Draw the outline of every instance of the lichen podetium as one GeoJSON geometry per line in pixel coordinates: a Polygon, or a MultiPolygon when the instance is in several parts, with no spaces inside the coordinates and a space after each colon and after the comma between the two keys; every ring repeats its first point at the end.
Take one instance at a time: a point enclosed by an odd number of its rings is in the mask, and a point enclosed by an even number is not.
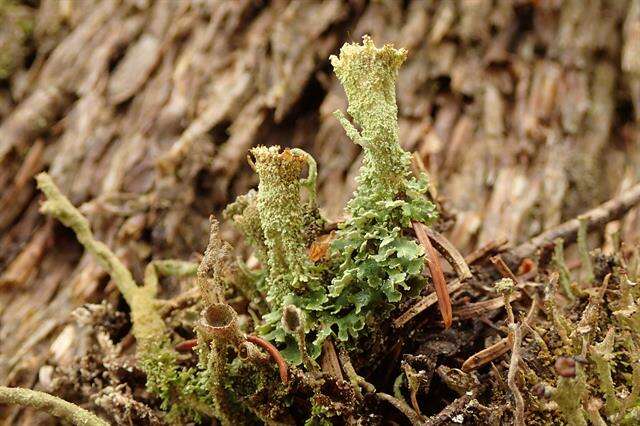
{"type": "Polygon", "coordinates": [[[425,174],[416,179],[411,173],[411,155],[402,149],[399,142],[395,82],[399,68],[406,57],[406,51],[387,45],[377,49],[369,37],[365,37],[363,44],[346,44],[338,55],[330,57],[337,76],[344,87],[349,101],[348,112],[362,131],[357,130],[344,114],[336,112],[337,117],[351,139],[363,148],[363,164],[357,179],[358,185],[353,198],[347,205],[347,220],[340,224],[326,258],[313,261],[307,253],[311,235],[319,233],[319,219],[313,195],[308,203],[301,202],[301,190],[306,186],[311,195],[315,194],[315,163],[302,150],[259,147],[252,150],[259,179],[259,192],[240,197],[228,210],[247,241],[253,245],[266,273],[266,289],[259,273],[255,275],[255,286],[266,290],[270,311],[265,313],[259,330],[267,339],[289,343],[283,354],[292,362],[301,362],[302,356],[296,351],[297,343],[281,327],[282,308],[287,303],[302,309],[312,358],[319,355],[322,343],[330,334],[343,343],[357,338],[368,323],[368,330],[375,329],[402,297],[418,290],[424,285],[425,250],[413,238],[411,222],[431,223],[436,217],[435,205],[426,198],[427,180],[425,174]],[[300,179],[306,161],[309,165],[309,180],[300,179]]]}
{"type": "Polygon", "coordinates": [[[357,181],[358,185],[353,198],[347,205],[347,220],[341,224],[332,247],[333,260],[339,265],[330,285],[331,312],[347,313],[341,319],[356,315],[361,320],[348,322],[344,331],[338,321],[338,339],[347,340],[347,333],[356,336],[365,323],[374,324],[386,319],[386,312],[402,299],[403,292],[415,291],[423,286],[424,250],[414,239],[410,231],[412,221],[430,224],[436,217],[435,205],[426,198],[428,183],[424,174],[417,178],[412,176],[410,165],[410,154],[402,149],[399,142],[395,83],[398,70],[408,54],[404,49],[394,49],[390,44],[377,49],[370,37],[365,36],[362,44],[345,44],[339,56],[331,56],[331,62],[340,81],[345,89],[349,104],[347,111],[361,128],[361,132],[338,110],[336,115],[349,137],[363,148],[363,162],[357,181]]]}

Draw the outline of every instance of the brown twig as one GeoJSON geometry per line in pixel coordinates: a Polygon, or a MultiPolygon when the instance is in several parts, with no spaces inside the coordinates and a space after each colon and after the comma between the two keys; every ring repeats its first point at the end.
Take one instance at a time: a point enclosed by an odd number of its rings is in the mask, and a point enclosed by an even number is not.
{"type": "Polygon", "coordinates": [[[516,276],[504,261],[500,255],[490,257],[491,264],[492,263],[504,278],[510,278],[515,284],[519,283],[519,280],[516,276]]]}
{"type": "Polygon", "coordinates": [[[436,250],[433,247],[428,236],[427,228],[424,224],[413,221],[412,225],[416,233],[417,238],[426,251],[428,258],[428,266],[433,280],[439,308],[443,319],[445,328],[449,328],[452,323],[452,308],[448,290],[436,250]]]}
{"type": "MultiPolygon", "coordinates": [[[[419,300],[397,318],[393,322],[394,327],[399,328],[403,326],[415,317],[438,301],[437,293],[433,292],[425,296],[419,300]]],[[[447,287],[447,292],[451,293],[461,288],[464,284],[458,279],[454,279],[447,287]]]]}
{"type": "Polygon", "coordinates": [[[384,400],[388,402],[396,408],[407,417],[410,421],[412,425],[424,425],[425,422],[421,416],[413,410],[410,406],[394,397],[385,393],[380,392],[376,394],[379,398],[384,400]]]}
{"type": "Polygon", "coordinates": [[[501,250],[508,242],[508,239],[504,238],[503,239],[490,241],[490,242],[470,253],[464,258],[467,264],[473,264],[484,258],[493,252],[501,250]]]}
{"type": "MultiPolygon", "coordinates": [[[[581,216],[586,219],[588,232],[589,231],[599,228],[612,221],[620,218],[640,202],[640,184],[636,184],[627,190],[622,194],[590,210],[581,216]]],[[[566,244],[572,243],[576,240],[578,231],[580,226],[580,221],[577,217],[548,230],[526,242],[516,247],[512,252],[515,256],[521,259],[532,256],[538,249],[552,243],[556,238],[562,238],[566,244]]]]}
{"type": "MultiPolygon", "coordinates": [[[[455,319],[462,319],[477,318],[482,316],[491,311],[501,308],[504,304],[504,298],[502,297],[495,298],[479,302],[467,304],[463,306],[453,309],[453,315],[455,319]]],[[[519,299],[523,295],[519,292],[515,292],[510,297],[512,301],[519,299]]]]}
{"type": "Polygon", "coordinates": [[[514,425],[517,426],[524,426],[524,401],[522,396],[515,381],[518,365],[520,358],[520,348],[522,341],[522,330],[520,325],[511,324],[514,328],[512,333],[513,337],[512,355],[508,372],[508,378],[507,383],[514,397],[515,402],[514,425]]]}
{"type": "MultiPolygon", "coordinates": [[[[490,362],[506,353],[511,349],[513,340],[511,334],[507,337],[502,339],[491,346],[469,357],[462,365],[461,369],[466,372],[474,370],[490,362]]],[[[526,325],[530,325],[534,317],[537,310],[537,300],[534,299],[523,323],[526,325]]],[[[526,327],[523,333],[523,338],[526,333],[526,327]]]]}
{"type": "Polygon", "coordinates": [[[441,234],[431,228],[425,227],[426,233],[429,238],[437,250],[444,256],[447,261],[453,268],[461,281],[471,278],[472,275],[468,265],[464,258],[448,239],[441,234]]]}
{"type": "Polygon", "coordinates": [[[286,385],[288,382],[288,369],[287,365],[285,361],[277,349],[277,348],[267,341],[257,336],[249,335],[245,338],[249,341],[259,346],[269,353],[278,365],[279,373],[282,382],[286,385]]]}

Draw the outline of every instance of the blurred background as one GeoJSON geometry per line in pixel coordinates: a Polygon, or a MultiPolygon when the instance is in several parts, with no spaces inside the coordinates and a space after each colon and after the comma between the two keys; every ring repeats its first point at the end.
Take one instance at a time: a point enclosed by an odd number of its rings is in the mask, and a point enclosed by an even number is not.
{"type": "MultiPolygon", "coordinates": [[[[377,45],[391,43],[410,52],[398,78],[400,134],[403,147],[420,155],[448,219],[444,233],[463,254],[491,241],[521,242],[623,192],[640,178],[640,0],[615,0],[297,1],[135,0],[0,0],[0,383],[47,389],[52,367],[71,363],[79,332],[70,313],[85,302],[123,304],[104,271],[81,248],[70,231],[37,213],[41,198],[32,177],[47,169],[63,192],[88,216],[96,236],[115,250],[139,279],[149,259],[172,258],[196,260],[207,243],[209,214],[219,216],[226,204],[258,183],[245,158],[250,147],[262,144],[301,147],[314,155],[319,165],[319,197],[325,215],[337,221],[352,192],[361,150],[348,139],[331,112],[346,108],[346,97],[327,60],[344,44],[370,34],[377,45]]],[[[627,241],[635,241],[639,215],[635,210],[623,220],[608,224],[607,234],[619,230],[627,241]]],[[[13,424],[41,424],[37,412],[6,410],[0,417],[13,424]]],[[[227,239],[237,240],[231,228],[222,226],[227,239]]]]}

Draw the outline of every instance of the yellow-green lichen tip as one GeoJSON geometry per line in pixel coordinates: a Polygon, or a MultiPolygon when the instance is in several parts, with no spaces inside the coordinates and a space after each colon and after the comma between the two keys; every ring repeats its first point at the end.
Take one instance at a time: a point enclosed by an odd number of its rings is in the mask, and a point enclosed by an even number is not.
{"type": "Polygon", "coordinates": [[[347,43],[341,48],[339,56],[331,55],[330,60],[336,74],[340,79],[373,77],[378,77],[371,74],[371,66],[377,66],[391,72],[391,76],[395,78],[398,70],[407,57],[407,50],[403,48],[395,49],[393,44],[386,44],[381,48],[377,48],[369,35],[364,35],[362,44],[352,43],[347,43]]]}

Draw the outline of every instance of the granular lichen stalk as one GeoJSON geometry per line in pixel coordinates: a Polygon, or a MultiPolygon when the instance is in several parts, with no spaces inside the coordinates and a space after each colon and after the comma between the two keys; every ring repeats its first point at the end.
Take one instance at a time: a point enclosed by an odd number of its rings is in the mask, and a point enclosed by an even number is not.
{"type": "Polygon", "coordinates": [[[363,165],[358,178],[359,185],[354,199],[350,205],[372,205],[377,201],[391,198],[404,189],[405,182],[410,172],[411,155],[400,147],[398,132],[395,84],[398,70],[407,57],[407,51],[403,49],[394,49],[390,44],[377,49],[370,37],[365,36],[362,44],[345,44],[338,55],[330,58],[336,74],[344,88],[349,102],[347,111],[362,130],[359,132],[337,111],[338,117],[352,139],[364,149],[363,165]]]}
{"type": "Polygon", "coordinates": [[[0,386],[0,404],[14,404],[26,407],[32,407],[37,409],[46,411],[53,416],[71,423],[76,426],[109,426],[109,423],[96,415],[78,406],[46,393],[29,389],[0,386]]]}

